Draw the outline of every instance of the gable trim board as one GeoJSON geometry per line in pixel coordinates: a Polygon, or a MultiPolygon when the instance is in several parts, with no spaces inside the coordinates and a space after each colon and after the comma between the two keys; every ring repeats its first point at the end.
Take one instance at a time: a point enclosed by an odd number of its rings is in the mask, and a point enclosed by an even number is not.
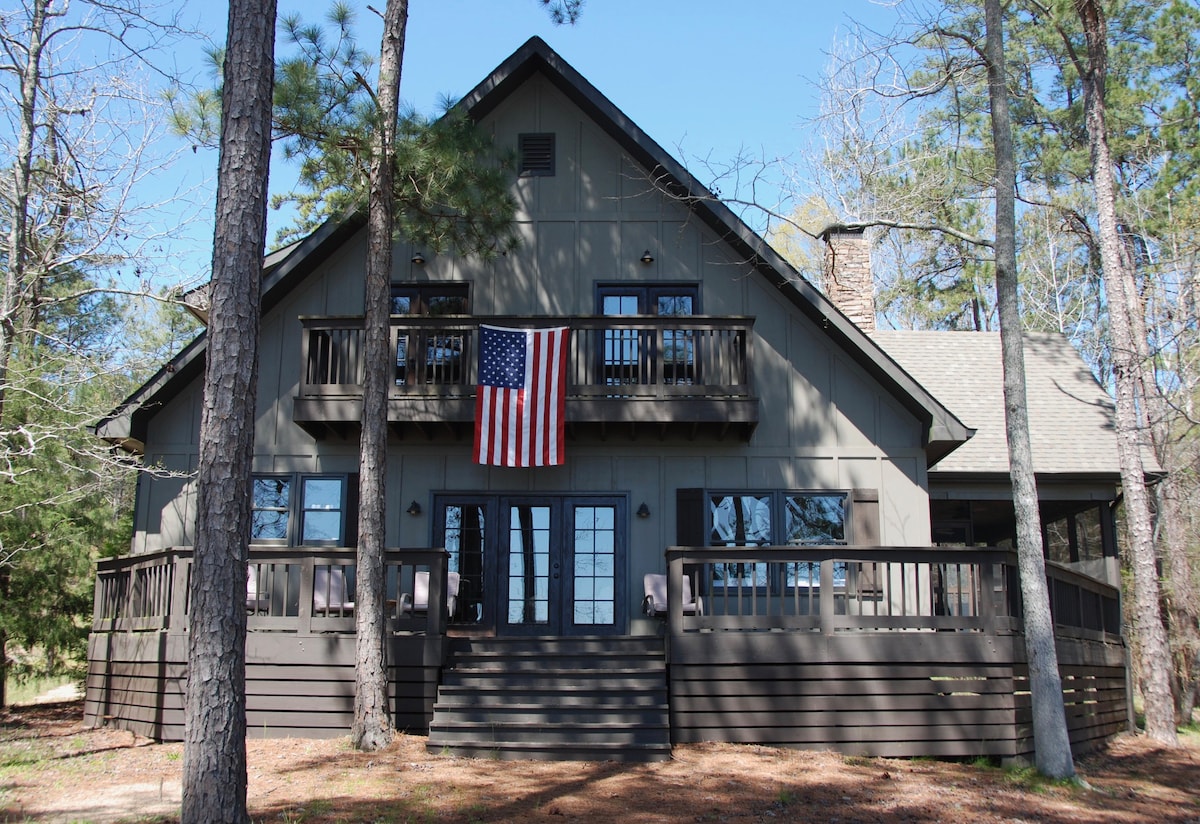
{"type": "MultiPolygon", "coordinates": [[[[533,36],[459,103],[475,121],[484,117],[534,73],[540,73],[571,100],[655,179],[655,185],[682,203],[817,326],[921,423],[927,463],[931,466],[969,439],[975,433],[917,382],[714,195],[541,39],[533,36]]],[[[93,429],[99,437],[131,451],[142,452],[149,418],[203,371],[206,342],[203,334],[93,429]]],[[[332,253],[366,224],[361,209],[329,220],[305,240],[265,258],[262,309],[264,315],[332,253]]]]}

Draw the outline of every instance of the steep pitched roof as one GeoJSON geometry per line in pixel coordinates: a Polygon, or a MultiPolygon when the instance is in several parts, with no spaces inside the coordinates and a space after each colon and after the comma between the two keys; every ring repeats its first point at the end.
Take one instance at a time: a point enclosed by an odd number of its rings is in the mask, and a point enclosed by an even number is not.
{"type": "MultiPolygon", "coordinates": [[[[977,432],[974,438],[931,468],[931,476],[953,473],[1008,475],[1009,467],[1005,426],[1000,338],[998,333],[879,330],[871,335],[896,361],[977,432]]],[[[1030,427],[1035,470],[1038,474],[1067,476],[1096,475],[1117,478],[1119,471],[1112,401],[1066,338],[1060,334],[1030,332],[1023,337],[1030,427]]]]}
{"type": "MultiPolygon", "coordinates": [[[[713,194],[540,38],[532,37],[457,104],[477,120],[484,117],[536,72],[547,78],[643,167],[664,191],[679,200],[830,337],[923,424],[930,464],[951,452],[971,436],[971,430],[895,362],[713,194]]],[[[303,242],[288,250],[285,258],[264,274],[263,312],[278,302],[280,296],[311,271],[330,251],[364,224],[360,213],[329,222],[303,242]]],[[[99,435],[117,442],[137,443],[144,439],[145,418],[138,431],[127,430],[121,421],[137,427],[137,414],[126,411],[139,403],[161,404],[178,390],[179,371],[145,385],[115,413],[96,427],[99,435]]],[[[203,357],[203,347],[192,356],[203,357]]]]}

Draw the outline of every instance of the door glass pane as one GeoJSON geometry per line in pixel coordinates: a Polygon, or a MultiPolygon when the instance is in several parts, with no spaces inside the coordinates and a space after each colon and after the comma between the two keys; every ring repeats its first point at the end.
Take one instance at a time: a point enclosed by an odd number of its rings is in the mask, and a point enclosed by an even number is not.
{"type": "Polygon", "coordinates": [[[574,562],[572,615],[575,625],[612,625],[615,620],[615,508],[611,506],[577,506],[574,511],[574,531],[573,540],[574,562]]]}
{"type": "MultiPolygon", "coordinates": [[[[606,385],[638,384],[639,372],[638,368],[641,345],[638,331],[630,329],[607,329],[604,333],[602,358],[606,385]]],[[[639,300],[637,295],[607,295],[602,297],[602,311],[605,316],[639,315],[639,300]]]]}
{"type": "Polygon", "coordinates": [[[445,507],[444,524],[444,543],[449,556],[449,570],[460,574],[457,614],[451,616],[452,621],[459,623],[482,623],[484,610],[484,555],[486,518],[484,505],[449,505],[445,507]]]}
{"type": "Polygon", "coordinates": [[[544,506],[515,505],[510,508],[508,545],[509,551],[507,618],[509,624],[543,624],[549,622],[550,546],[550,507],[544,506]]]}

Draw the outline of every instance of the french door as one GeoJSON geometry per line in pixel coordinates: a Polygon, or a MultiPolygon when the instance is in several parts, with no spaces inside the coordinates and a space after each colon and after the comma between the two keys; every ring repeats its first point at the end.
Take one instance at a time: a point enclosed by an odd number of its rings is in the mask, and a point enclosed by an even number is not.
{"type": "Polygon", "coordinates": [[[493,629],[500,635],[572,635],[617,634],[625,631],[627,502],[620,496],[479,496],[457,499],[452,496],[438,496],[441,530],[435,538],[450,552],[450,569],[460,573],[459,613],[451,622],[493,629]]]}

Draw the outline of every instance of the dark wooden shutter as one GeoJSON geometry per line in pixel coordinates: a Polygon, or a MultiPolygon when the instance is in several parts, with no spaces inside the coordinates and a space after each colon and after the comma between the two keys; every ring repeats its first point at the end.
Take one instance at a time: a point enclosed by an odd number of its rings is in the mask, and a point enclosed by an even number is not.
{"type": "MultiPolygon", "coordinates": [[[[881,539],[880,510],[879,493],[877,489],[851,489],[849,510],[850,522],[849,543],[861,546],[879,546],[881,539]]],[[[860,593],[879,593],[879,573],[877,564],[862,564],[858,575],[857,588],[860,593]]]]}
{"type": "Polygon", "coordinates": [[[346,483],[346,508],[343,514],[344,521],[343,528],[344,539],[343,546],[350,547],[357,547],[358,541],[359,501],[359,473],[354,473],[347,476],[346,483]]]}
{"type": "Polygon", "coordinates": [[[704,490],[696,488],[677,489],[677,517],[676,540],[677,545],[698,547],[706,545],[705,530],[706,526],[704,490]]]}

